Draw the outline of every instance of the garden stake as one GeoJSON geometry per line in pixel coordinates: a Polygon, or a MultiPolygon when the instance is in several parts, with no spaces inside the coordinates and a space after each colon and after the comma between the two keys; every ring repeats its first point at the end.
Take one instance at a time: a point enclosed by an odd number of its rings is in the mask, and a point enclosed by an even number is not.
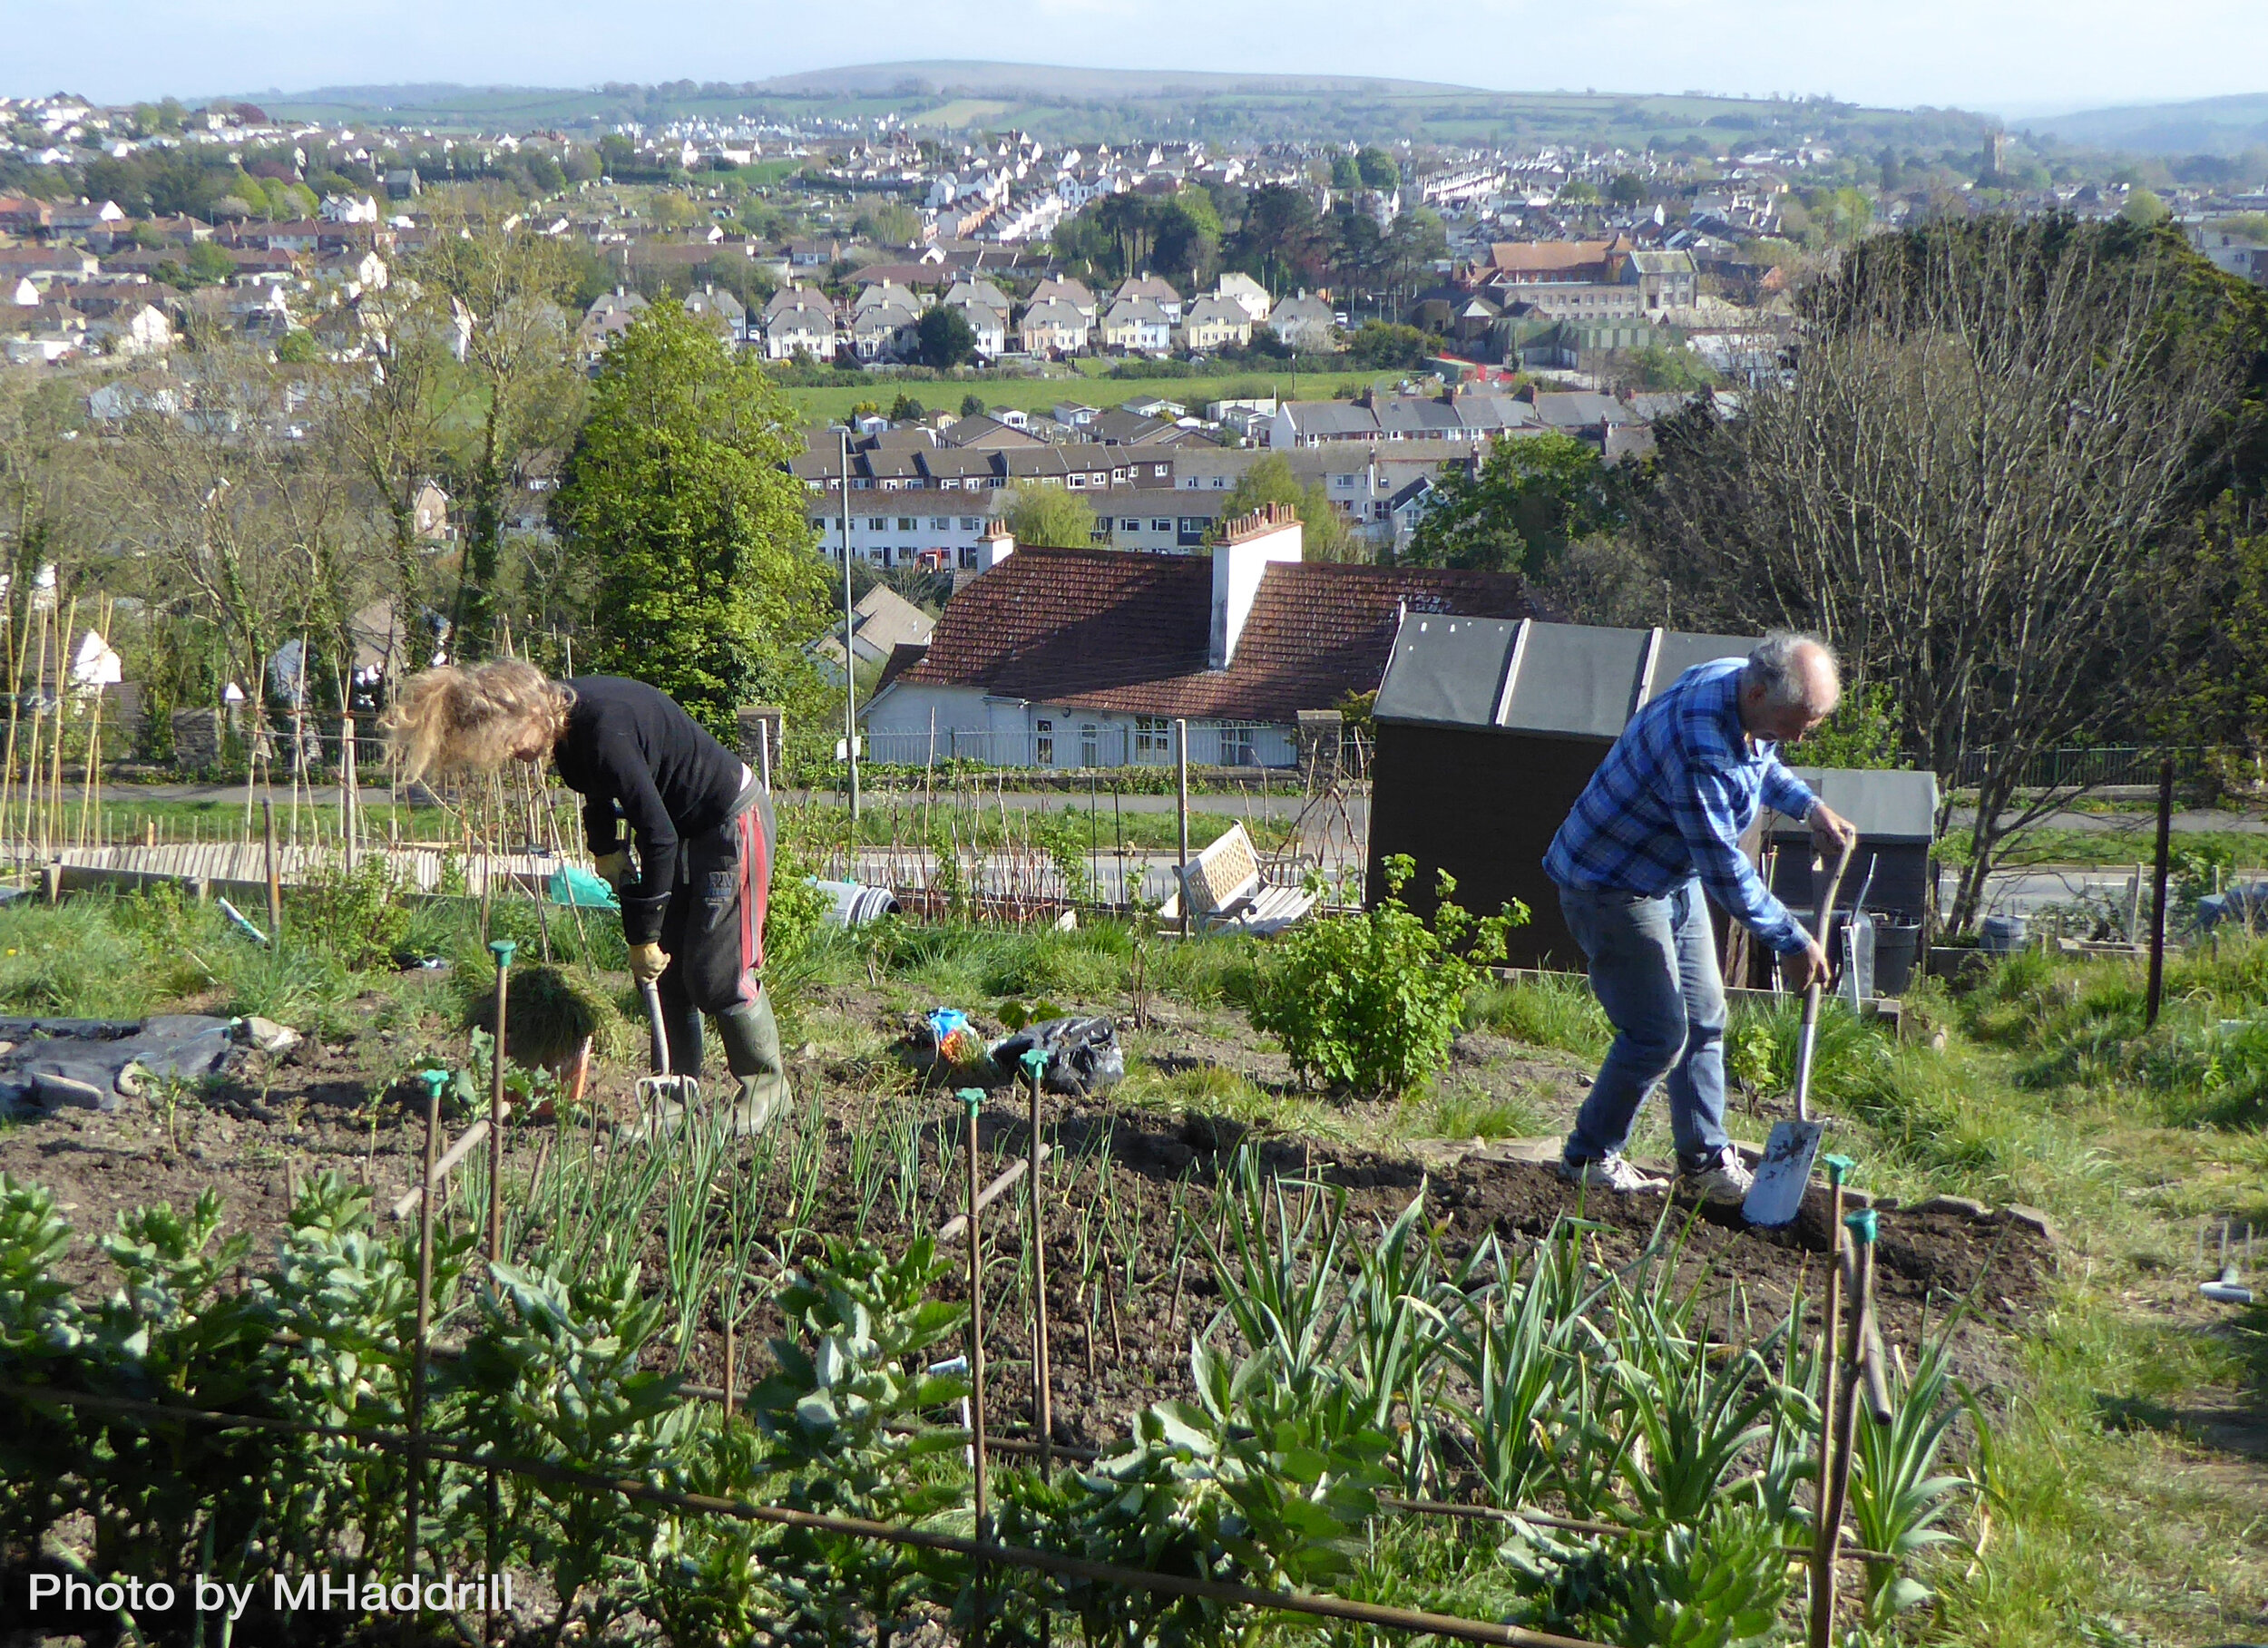
{"type": "MultiPolygon", "coordinates": [[[[1106,1286],[1103,1291],[1108,1308],[1114,1345],[1114,1352],[1121,1368],[1125,1362],[1125,1353],[1122,1338],[1117,1289],[1106,1286]]],[[[1103,1274],[1107,1280],[1110,1275],[1109,1249],[1104,1251],[1103,1274]]]]}
{"type": "Polygon", "coordinates": [[[1022,1062],[1030,1087],[1030,1191],[1034,1336],[1034,1419],[1039,1438],[1041,1477],[1049,1475],[1051,1464],[1051,1380],[1044,1248],[1043,1189],[1041,1173],[1041,1076],[1048,1056],[1036,1048],[1025,1052],[1022,1062]]]}
{"type": "MultiPolygon", "coordinates": [[[[957,1093],[967,1112],[967,1246],[970,1300],[970,1364],[972,1392],[971,1413],[973,1519],[976,1541],[980,1546],[988,1542],[987,1493],[982,1331],[981,1211],[978,1205],[978,1118],[983,1097],[983,1089],[971,1087],[957,1093]]],[[[980,1560],[974,1571],[974,1613],[970,1637],[974,1643],[982,1644],[983,1625],[983,1570],[980,1560]]]]}
{"type": "Polygon", "coordinates": [[[1818,1468],[1812,1585],[1815,1602],[1810,1639],[1811,1648],[1821,1648],[1832,1609],[1832,1577],[1827,1583],[1827,1606],[1823,1611],[1815,1603],[1822,1594],[1822,1571],[1832,1575],[1828,1518],[1838,1377],[1836,1347],[1840,1324],[1842,1222],[1844,1178],[1853,1162],[1845,1156],[1832,1155],[1823,1158],[1830,1175],[1832,1215],[1829,1226],[1830,1244],[1823,1296],[1818,1468]]]}
{"type": "MultiPolygon", "coordinates": [[[[408,1420],[409,1462],[406,1502],[406,1565],[413,1578],[417,1571],[422,1470],[424,1462],[424,1413],[425,1396],[425,1377],[432,1297],[434,1197],[429,1192],[423,1196],[420,1222],[417,1304],[408,1420]]],[[[425,1070],[418,1075],[426,1090],[426,1116],[424,1153],[425,1183],[431,1185],[435,1160],[441,1093],[449,1078],[444,1070],[425,1070]]],[[[415,1642],[416,1615],[414,1610],[404,1616],[404,1642],[415,1642]]]]}
{"type": "Polygon", "coordinates": [[[2154,1029],[2160,1016],[2163,990],[2166,909],[2165,902],[2169,867],[2170,834],[2174,796],[2175,765],[2170,756],[2164,759],[2160,772],[2154,873],[2154,902],[2146,1000],[2146,1029],[2154,1029]]]}
{"type": "Polygon", "coordinates": [[[263,797],[261,804],[264,832],[268,917],[270,933],[279,939],[282,915],[279,874],[272,797],[263,797]]]}
{"type": "Polygon", "coordinates": [[[1843,1224],[1853,1234],[1855,1262],[1853,1305],[1843,1366],[1830,1366],[1830,1375],[1852,1387],[1839,1391],[1832,1460],[1822,1457],[1822,1483],[1825,1491],[1819,1516],[1813,1568],[1810,1648],[1827,1648],[1832,1640],[1836,1563],[1853,1448],[1857,1405],[1856,1373],[1863,1350],[1863,1326],[1872,1307],[1873,1260],[1872,1245],[1877,1231],[1877,1214],[1870,1208],[1846,1214],[1843,1224]]]}
{"type": "Polygon", "coordinates": [[[510,940],[494,940],[487,946],[497,965],[494,1006],[494,1037],[492,1050],[492,1085],[488,1148],[489,1184],[488,1199],[489,1258],[492,1263],[503,1263],[501,1175],[503,1169],[503,1126],[504,1112],[508,974],[517,943],[510,940]]]}

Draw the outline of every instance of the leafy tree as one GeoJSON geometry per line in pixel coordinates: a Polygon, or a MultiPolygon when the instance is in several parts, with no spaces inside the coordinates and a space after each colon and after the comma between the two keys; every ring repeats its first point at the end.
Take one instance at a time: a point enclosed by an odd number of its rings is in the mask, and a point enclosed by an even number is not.
{"type": "Polygon", "coordinates": [[[1571,180],[1561,188],[1556,198],[1560,204],[1572,206],[1593,205],[1599,203],[1600,194],[1596,186],[1584,180],[1578,179],[1571,180]]]}
{"type": "Polygon", "coordinates": [[[1247,201],[1243,220],[1229,247],[1237,265],[1256,276],[1273,292],[1282,292],[1314,266],[1317,247],[1318,215],[1312,199],[1304,190],[1271,183],[1253,191],[1247,201]]]}
{"type": "Polygon", "coordinates": [[[1002,520],[1020,545],[1084,549],[1092,544],[1097,515],[1085,498],[1058,486],[1030,484],[1010,490],[1001,512],[1002,520]]]}
{"type": "Polygon", "coordinates": [[[675,306],[654,305],[609,348],[594,387],[591,414],[576,440],[555,508],[555,522],[574,550],[595,567],[597,586],[591,658],[593,668],[634,676],[668,691],[714,733],[729,737],[738,706],[788,692],[807,666],[797,648],[825,620],[825,565],[810,552],[802,489],[785,466],[801,444],[794,411],[753,361],[735,358],[724,342],[675,306]]]}
{"type": "Polygon", "coordinates": [[[959,308],[935,304],[923,313],[915,327],[920,359],[924,365],[942,370],[967,363],[975,357],[977,340],[973,327],[959,308]]]}
{"type": "Polygon", "coordinates": [[[1399,164],[1388,151],[1376,146],[1364,146],[1354,159],[1362,186],[1375,190],[1391,190],[1399,188],[1401,176],[1399,164]]]}
{"type": "Polygon", "coordinates": [[[2150,189],[2137,187],[2130,191],[2120,215],[2127,222],[2146,227],[2151,226],[2165,219],[2170,214],[2163,200],[2150,189]]]}
{"type": "Polygon", "coordinates": [[[1824,767],[1886,769],[1899,766],[1902,760],[1897,708],[1891,687],[1885,682],[1853,682],[1848,685],[1834,712],[1787,752],[1790,759],[1802,765],[1824,767]]]}
{"type": "Polygon", "coordinates": [[[183,265],[185,272],[192,282],[200,284],[221,283],[232,279],[236,272],[236,265],[224,248],[211,241],[200,241],[189,249],[183,265]]]}
{"type": "Polygon", "coordinates": [[[865,209],[854,221],[854,233],[889,247],[909,247],[919,239],[921,229],[919,216],[910,207],[896,199],[880,200],[865,209]]]}
{"type": "Polygon", "coordinates": [[[321,356],[311,332],[302,328],[295,328],[278,340],[274,352],[276,360],[280,364],[298,365],[312,364],[321,356]]]}
{"type": "Polygon", "coordinates": [[[1158,268],[1188,273],[1193,284],[1198,284],[1217,268],[1223,237],[1222,225],[1211,198],[1203,189],[1184,189],[1155,210],[1155,262],[1158,268]]]}
{"type": "Polygon", "coordinates": [[[959,408],[960,415],[966,417],[983,415],[987,413],[987,406],[982,396],[972,390],[963,396],[959,408]]]}
{"type": "Polygon", "coordinates": [[[1624,517],[1623,490],[1594,446],[1560,433],[1549,432],[1539,436],[1501,439],[1494,444],[1476,473],[1455,467],[1442,473],[1405,554],[1408,563],[1540,575],[1576,540],[1618,528],[1624,517]]]}
{"type": "Polygon", "coordinates": [[[1347,360],[1354,366],[1382,369],[1400,367],[1413,368],[1422,365],[1433,353],[1438,340],[1416,327],[1367,320],[1351,336],[1346,352],[1347,360]]]}
{"type": "Polygon", "coordinates": [[[1610,180],[1606,191],[1606,200],[1617,207],[1632,208],[1642,204],[1647,197],[1647,187],[1644,180],[1630,173],[1620,173],[1610,180]]]}
{"type": "Polygon", "coordinates": [[[1223,522],[1273,504],[1291,509],[1301,522],[1304,559],[1315,561],[1354,561],[1366,559],[1342,513],[1330,502],[1321,481],[1302,483],[1284,453],[1271,452],[1247,469],[1224,499],[1219,521],[1223,522]]]}
{"type": "Polygon", "coordinates": [[[1363,186],[1361,172],[1354,155],[1341,152],[1333,156],[1331,162],[1331,186],[1334,190],[1344,191],[1356,190],[1363,186]]]}
{"type": "Polygon", "coordinates": [[[1687,348],[1655,343],[1630,353],[1625,380],[1647,391],[1691,393],[1717,381],[1705,361],[1687,348]]]}
{"type": "Polygon", "coordinates": [[[888,414],[893,423],[915,421],[927,416],[927,408],[919,399],[902,391],[894,400],[888,414]]]}

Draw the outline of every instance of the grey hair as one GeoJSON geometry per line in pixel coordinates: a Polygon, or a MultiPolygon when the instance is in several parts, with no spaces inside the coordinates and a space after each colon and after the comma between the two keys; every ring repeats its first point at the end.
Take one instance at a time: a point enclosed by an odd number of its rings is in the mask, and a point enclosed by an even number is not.
{"type": "Polygon", "coordinates": [[[1800,649],[1807,646],[1818,648],[1839,680],[1839,665],[1831,648],[1817,637],[1793,630],[1769,631],[1747,658],[1746,673],[1749,682],[1761,688],[1767,704],[1818,709],[1806,692],[1806,673],[1799,666],[1800,649]]]}

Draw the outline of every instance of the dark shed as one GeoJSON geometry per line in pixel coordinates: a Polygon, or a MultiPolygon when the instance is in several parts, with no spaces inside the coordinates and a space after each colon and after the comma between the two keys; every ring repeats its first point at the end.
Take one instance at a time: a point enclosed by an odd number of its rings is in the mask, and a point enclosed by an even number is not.
{"type": "MultiPolygon", "coordinates": [[[[1406,853],[1419,866],[1405,896],[1414,908],[1431,910],[1437,873],[1445,868],[1457,882],[1457,902],[1479,914],[1514,899],[1528,905],[1531,921],[1510,936],[1510,964],[1580,967],[1583,959],[1559,916],[1557,892],[1540,868],[1551,839],[1613,741],[1637,710],[1693,665],[1750,652],[1753,638],[1410,613],[1402,623],[1376,700],[1369,869],[1374,898],[1383,886],[1383,859],[1406,853]]],[[[1855,897],[1871,857],[1877,862],[1869,908],[1918,918],[1925,907],[1938,795],[1933,774],[1797,767],[1804,780],[1859,827],[1860,844],[1843,898],[1855,897]]],[[[1773,890],[1799,912],[1811,905],[1808,833],[1798,823],[1765,820],[1781,844],[1773,890]]]]}
{"type": "MultiPolygon", "coordinates": [[[[1931,869],[1930,858],[1940,797],[1934,773],[1903,770],[1828,769],[1801,766],[1793,769],[1832,808],[1852,821],[1860,834],[1839,903],[1856,900],[1872,865],[1873,880],[1865,898],[1867,910],[1919,922],[1928,908],[1931,869]]],[[[1809,910],[1814,899],[1810,833],[1798,823],[1774,814],[1765,820],[1771,841],[1780,847],[1773,879],[1774,892],[1794,909],[1809,910]]]]}

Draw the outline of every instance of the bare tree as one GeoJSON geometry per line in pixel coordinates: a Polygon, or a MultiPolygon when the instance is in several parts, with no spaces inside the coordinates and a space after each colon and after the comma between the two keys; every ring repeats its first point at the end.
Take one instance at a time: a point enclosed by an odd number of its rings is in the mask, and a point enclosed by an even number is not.
{"type": "Polygon", "coordinates": [[[498,581],[510,501],[523,461],[536,450],[564,445],[580,419],[584,386],[572,364],[573,325],[563,305],[573,286],[573,269],[563,246],[514,218],[495,221],[471,219],[437,223],[423,252],[405,262],[406,275],[449,306],[456,352],[472,378],[479,413],[461,445],[456,464],[464,516],[462,569],[453,618],[452,651],[475,657],[493,646],[498,581]]]}
{"type": "Polygon", "coordinates": [[[1949,923],[1964,929],[1978,916],[1986,879],[2010,839],[2068,796],[2021,789],[2035,755],[2086,737],[2133,707],[2133,692],[2172,608],[2165,586],[2200,503],[2218,488],[2241,365],[2214,317],[2218,288],[2181,248],[2125,229],[1987,219],[1872,241],[1809,293],[1794,369],[1756,386],[1730,421],[1699,411],[1664,427],[1655,480],[1640,502],[1641,530],[1711,621],[1813,626],[1838,643],[1859,678],[1891,684],[1908,756],[1978,791],[1972,850],[1961,869],[1949,923]]]}
{"type": "Polygon", "coordinates": [[[380,588],[383,547],[351,499],[345,471],[299,378],[254,353],[203,354],[181,385],[179,406],[142,408],[129,419],[110,463],[110,511],[120,548],[139,564],[152,605],[179,609],[211,626],[221,642],[227,663],[256,705],[262,700],[267,664],[285,640],[302,638],[331,661],[327,675],[344,664],[349,615],[380,588]]]}
{"type": "Polygon", "coordinates": [[[318,408],[337,459],[382,520],[397,592],[411,601],[426,593],[431,548],[418,522],[417,504],[425,484],[437,479],[452,450],[452,431],[474,408],[476,385],[455,355],[456,336],[447,299],[407,278],[363,295],[357,306],[369,342],[368,358],[342,363],[319,379],[318,408]]]}

